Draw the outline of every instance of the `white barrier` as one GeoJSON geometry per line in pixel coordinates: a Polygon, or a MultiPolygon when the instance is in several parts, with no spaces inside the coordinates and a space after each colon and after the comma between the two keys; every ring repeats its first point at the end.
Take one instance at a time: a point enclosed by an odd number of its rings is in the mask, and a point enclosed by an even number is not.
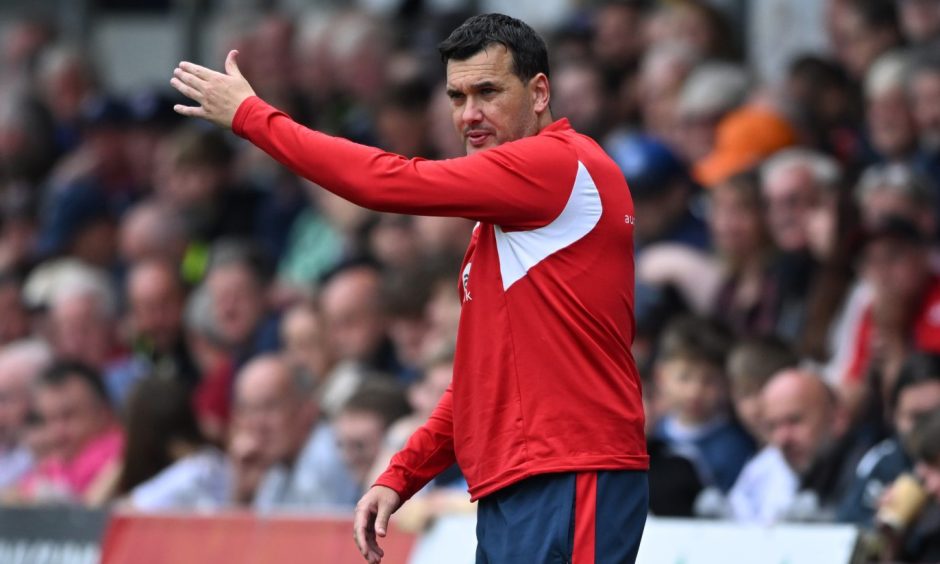
{"type": "MultiPolygon", "coordinates": [[[[772,526],[749,526],[714,521],[655,518],[651,517],[647,522],[637,562],[641,564],[815,564],[850,564],[858,539],[858,530],[854,527],[846,525],[811,524],[784,524],[772,526]]],[[[440,519],[415,545],[409,564],[438,564],[445,562],[456,564],[473,564],[475,555],[475,515],[456,515],[440,519]]]]}

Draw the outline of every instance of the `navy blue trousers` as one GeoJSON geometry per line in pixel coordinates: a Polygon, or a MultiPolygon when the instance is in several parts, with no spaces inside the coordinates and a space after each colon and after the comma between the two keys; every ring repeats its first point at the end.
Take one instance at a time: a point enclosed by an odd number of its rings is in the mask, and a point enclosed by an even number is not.
{"type": "Polygon", "coordinates": [[[478,500],[476,564],[622,564],[635,562],[647,516],[648,504],[648,477],[645,471],[593,471],[539,475],[523,480],[478,500]]]}

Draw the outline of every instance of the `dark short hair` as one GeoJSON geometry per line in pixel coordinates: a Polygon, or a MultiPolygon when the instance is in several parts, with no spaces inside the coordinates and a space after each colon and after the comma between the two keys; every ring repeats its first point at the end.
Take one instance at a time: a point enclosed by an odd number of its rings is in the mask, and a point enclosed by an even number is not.
{"type": "Polygon", "coordinates": [[[386,429],[399,419],[411,413],[411,408],[404,390],[394,382],[381,375],[374,375],[364,383],[360,387],[341,407],[340,413],[365,413],[377,416],[382,422],[386,429]]]}
{"type": "Polygon", "coordinates": [[[527,24],[517,19],[501,14],[484,14],[471,17],[451,33],[449,37],[439,44],[438,49],[445,65],[451,60],[464,61],[494,44],[504,45],[513,56],[513,72],[525,83],[539,73],[550,74],[547,50],[544,40],[527,24]]]}
{"type": "Polygon", "coordinates": [[[660,361],[682,360],[707,363],[724,371],[727,357],[734,342],[734,337],[728,328],[716,320],[698,317],[690,315],[684,315],[670,322],[666,327],[661,337],[659,356],[660,361]]]}
{"type": "Polygon", "coordinates": [[[932,465],[940,464],[940,412],[933,412],[924,419],[917,423],[912,438],[914,456],[916,460],[925,462],[932,465]]]}
{"type": "Polygon", "coordinates": [[[88,387],[94,397],[104,405],[109,406],[109,397],[103,381],[99,373],[89,366],[80,362],[66,360],[55,363],[42,374],[37,383],[38,388],[59,388],[71,380],[78,380],[88,387]]]}
{"type": "Polygon", "coordinates": [[[930,382],[940,382],[940,355],[917,352],[908,356],[902,366],[899,375],[891,393],[891,406],[896,407],[902,392],[907,388],[930,382]]]}

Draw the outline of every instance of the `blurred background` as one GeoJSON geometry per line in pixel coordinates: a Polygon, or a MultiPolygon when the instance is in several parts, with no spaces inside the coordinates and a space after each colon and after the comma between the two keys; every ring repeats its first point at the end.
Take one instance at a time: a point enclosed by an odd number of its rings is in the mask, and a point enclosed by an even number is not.
{"type": "MultiPolygon", "coordinates": [[[[183,58],[219,69],[228,49],[240,49],[239,65],[259,95],[307,126],[407,156],[440,159],[460,156],[436,45],[469,15],[496,10],[520,18],[539,30],[550,47],[553,114],[598,141],[623,171],[636,205],[636,358],[644,383],[651,462],[651,515],[738,527],[812,523],[821,528],[843,524],[862,559],[940,560],[940,197],[940,0],[552,0],[504,2],[493,0],[3,0],[0,17],[0,522],[21,519],[27,508],[94,511],[91,561],[110,515],[187,514],[311,515],[347,520],[358,497],[428,415],[450,382],[458,315],[457,275],[473,224],[465,220],[379,214],[359,208],[291,174],[247,142],[171,111],[180,100],[168,85],[173,68],[183,58]]],[[[395,517],[404,539],[420,544],[441,522],[475,512],[456,466],[433,482],[395,517]]],[[[28,534],[54,534],[42,523],[28,534]]]]}

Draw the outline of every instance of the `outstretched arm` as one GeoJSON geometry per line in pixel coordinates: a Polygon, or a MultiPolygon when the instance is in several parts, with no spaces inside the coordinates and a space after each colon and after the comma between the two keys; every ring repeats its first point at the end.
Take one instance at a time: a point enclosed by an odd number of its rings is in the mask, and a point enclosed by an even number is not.
{"type": "Polygon", "coordinates": [[[227,57],[225,74],[183,61],[175,71],[171,84],[184,94],[199,103],[198,107],[176,105],[176,111],[184,115],[203,118],[225,127],[246,138],[297,174],[360,206],[383,212],[423,215],[464,217],[514,230],[534,229],[548,224],[560,214],[568,200],[578,171],[577,156],[571,147],[554,134],[534,135],[465,157],[441,161],[407,158],[311,130],[295,122],[288,116],[257,98],[238,70],[234,51],[227,57]]]}

